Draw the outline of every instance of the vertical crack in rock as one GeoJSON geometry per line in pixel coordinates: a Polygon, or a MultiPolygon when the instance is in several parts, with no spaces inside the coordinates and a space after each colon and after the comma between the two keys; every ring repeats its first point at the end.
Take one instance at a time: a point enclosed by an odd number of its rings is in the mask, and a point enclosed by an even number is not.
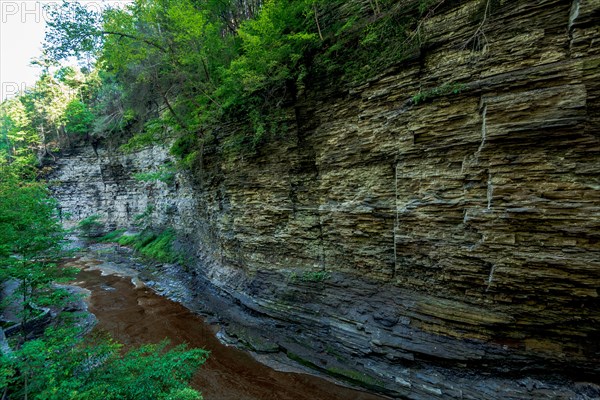
{"type": "MultiPolygon", "coordinates": [[[[479,163],[479,157],[486,143],[487,137],[487,105],[482,98],[482,107],[481,116],[482,120],[481,133],[481,142],[475,154],[476,162],[479,163]]],[[[490,210],[492,201],[493,192],[492,175],[488,169],[487,190],[487,210],[490,210]]]]}
{"type": "Polygon", "coordinates": [[[484,147],[486,142],[487,130],[486,122],[487,114],[487,104],[484,104],[483,106],[482,115],[481,140],[481,142],[476,153],[476,160],[478,163],[479,157],[479,156],[484,147]]]}
{"type": "Polygon", "coordinates": [[[487,281],[487,286],[485,290],[485,292],[488,292],[493,281],[496,265],[494,264],[492,264],[487,281]]]}
{"type": "Polygon", "coordinates": [[[571,55],[571,51],[573,46],[573,26],[576,20],[579,16],[580,8],[580,0],[573,0],[569,13],[568,30],[567,29],[569,40],[569,49],[568,54],[571,55]]]}
{"type": "Polygon", "coordinates": [[[492,201],[493,193],[493,187],[492,176],[491,172],[488,171],[487,190],[487,210],[491,210],[492,201]]]}
{"type": "Polygon", "coordinates": [[[572,35],[572,28],[575,21],[578,18],[579,14],[580,4],[580,0],[574,0],[571,7],[569,17],[568,30],[570,35],[572,35]]]}

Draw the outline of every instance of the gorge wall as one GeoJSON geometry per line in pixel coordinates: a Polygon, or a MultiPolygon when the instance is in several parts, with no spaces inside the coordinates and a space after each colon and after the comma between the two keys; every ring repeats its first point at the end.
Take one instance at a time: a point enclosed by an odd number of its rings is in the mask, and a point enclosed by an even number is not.
{"type": "Polygon", "coordinates": [[[395,397],[417,399],[599,398],[600,394],[600,166],[600,2],[596,0],[494,1],[495,11],[489,22],[472,20],[482,1],[458,1],[422,24],[428,42],[418,55],[359,87],[343,89],[314,81],[289,109],[290,134],[264,145],[255,156],[232,158],[221,156],[219,136],[191,172],[179,172],[172,183],[136,181],[133,173],[153,171],[170,159],[167,150],[158,146],[125,155],[106,142],[95,149],[88,145],[76,148],[58,161],[50,179],[66,220],[76,221],[93,214],[101,214],[111,228],[127,226],[151,204],[153,225],[174,227],[194,260],[191,273],[233,304],[222,316],[230,334],[259,351],[279,351],[338,377],[342,376],[395,397]]]}

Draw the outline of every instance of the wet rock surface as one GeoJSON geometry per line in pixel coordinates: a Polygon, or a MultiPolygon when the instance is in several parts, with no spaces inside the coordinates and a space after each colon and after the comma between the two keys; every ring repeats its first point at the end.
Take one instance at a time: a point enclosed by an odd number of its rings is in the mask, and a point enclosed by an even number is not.
{"type": "Polygon", "coordinates": [[[54,288],[64,293],[66,297],[65,301],[46,307],[40,307],[33,303],[28,304],[33,313],[23,327],[23,305],[19,291],[20,282],[16,280],[10,279],[0,283],[0,348],[5,354],[9,354],[12,350],[6,338],[25,334],[30,339],[41,336],[47,328],[60,323],[61,319],[67,317],[79,328],[85,333],[89,332],[94,326],[96,322],[94,315],[89,313],[87,305],[84,299],[89,295],[88,291],[78,286],[54,284],[54,288]]]}
{"type": "Polygon", "coordinates": [[[418,399],[445,398],[495,399],[500,398],[600,398],[600,298],[600,156],[600,14],[598,1],[499,1],[485,28],[485,47],[468,46],[479,25],[473,17],[481,2],[454,2],[423,25],[429,39],[419,55],[360,87],[342,88],[314,80],[289,111],[290,134],[264,146],[255,156],[231,159],[219,155],[220,135],[191,173],[179,173],[171,183],[135,181],[133,173],[155,170],[169,160],[167,149],[156,147],[125,156],[107,143],[96,150],[83,146],[58,161],[53,176],[56,194],[65,214],[76,220],[94,214],[102,215],[111,227],[128,226],[151,206],[155,226],[174,226],[181,238],[181,246],[192,260],[186,268],[166,266],[163,273],[172,275],[171,293],[187,288],[182,303],[197,301],[225,322],[226,336],[264,352],[280,352],[313,367],[395,396],[418,399]],[[460,89],[415,105],[414,95],[457,83],[460,89]],[[197,300],[202,291],[214,293],[210,300],[197,300]]]}
{"type": "MultiPolygon", "coordinates": [[[[218,326],[208,324],[197,315],[177,303],[160,296],[145,286],[133,285],[131,281],[147,276],[165,276],[152,267],[132,259],[132,253],[126,249],[102,246],[102,252],[67,261],[66,265],[76,266],[82,269],[77,278],[76,284],[90,291],[89,309],[98,319],[97,330],[105,331],[127,347],[159,342],[167,338],[174,345],[185,343],[193,347],[200,347],[210,351],[210,356],[193,380],[192,385],[201,391],[205,400],[311,400],[315,399],[330,400],[376,400],[382,397],[336,385],[323,379],[303,374],[301,368],[288,366],[282,369],[296,373],[277,371],[259,363],[247,353],[220,343],[215,334],[218,326]]],[[[154,286],[168,292],[169,279],[161,278],[161,283],[155,282],[154,286]]],[[[181,287],[177,294],[179,299],[184,299],[187,288],[181,287]]]]}

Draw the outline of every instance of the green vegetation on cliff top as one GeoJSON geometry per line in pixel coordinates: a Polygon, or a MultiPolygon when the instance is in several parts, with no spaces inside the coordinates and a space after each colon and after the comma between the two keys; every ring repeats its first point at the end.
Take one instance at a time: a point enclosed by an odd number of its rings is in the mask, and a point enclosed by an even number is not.
{"type": "Polygon", "coordinates": [[[121,143],[127,138],[124,149],[131,150],[159,141],[173,140],[172,152],[180,161],[180,166],[193,166],[210,143],[231,157],[258,152],[262,144],[286,132],[290,118],[283,110],[311,86],[358,84],[416,53],[424,41],[422,21],[449,4],[451,0],[386,0],[362,1],[323,0],[135,0],[123,7],[100,10],[78,2],[66,2],[50,9],[44,58],[35,62],[44,69],[39,82],[21,96],[2,105],[0,123],[0,151],[12,156],[23,148],[35,148],[38,158],[52,156],[61,149],[85,139],[94,145],[103,138],[114,137],[121,143]],[[71,56],[80,57],[85,68],[60,67],[60,62],[71,56]]]}

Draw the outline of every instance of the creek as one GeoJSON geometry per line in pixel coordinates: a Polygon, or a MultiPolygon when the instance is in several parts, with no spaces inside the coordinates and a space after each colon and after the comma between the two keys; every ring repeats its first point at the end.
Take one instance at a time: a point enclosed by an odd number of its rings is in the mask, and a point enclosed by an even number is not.
{"type": "Polygon", "coordinates": [[[301,373],[277,371],[255,360],[248,352],[223,344],[217,339],[218,325],[210,324],[180,304],[158,294],[135,277],[102,268],[105,262],[87,256],[65,263],[81,269],[75,284],[90,291],[90,295],[87,300],[89,309],[96,317],[98,322],[94,329],[107,332],[126,346],[137,346],[167,339],[173,344],[187,343],[190,347],[199,347],[210,351],[210,357],[195,376],[192,386],[202,392],[204,400],[376,400],[382,397],[344,387],[319,377],[301,373]]]}

